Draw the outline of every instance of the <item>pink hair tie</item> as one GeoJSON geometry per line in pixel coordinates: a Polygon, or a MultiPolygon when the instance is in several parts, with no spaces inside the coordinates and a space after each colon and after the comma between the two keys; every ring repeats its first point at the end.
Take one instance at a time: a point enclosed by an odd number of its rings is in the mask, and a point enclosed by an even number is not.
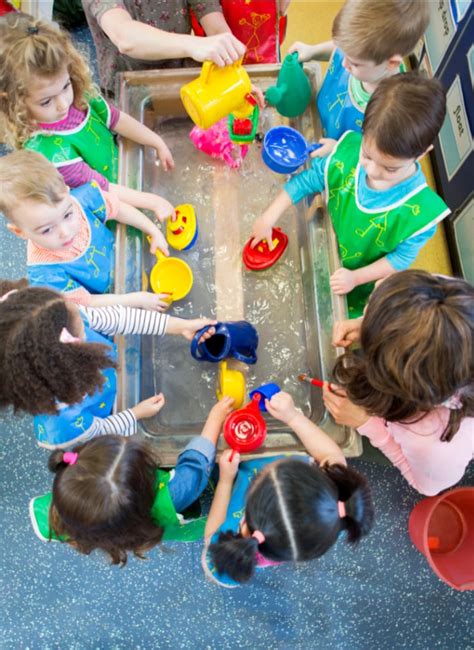
{"type": "Polygon", "coordinates": [[[79,338],[74,336],[66,329],[68,328],[63,327],[60,333],[59,341],[62,343],[80,343],[84,342],[79,338]]]}
{"type": "Polygon", "coordinates": [[[9,291],[2,296],[0,298],[0,302],[2,302],[6,301],[9,296],[19,291],[17,289],[13,289],[9,291]]]}
{"type": "Polygon", "coordinates": [[[63,455],[63,462],[64,462],[69,465],[73,465],[77,462],[78,456],[79,454],[75,452],[65,452],[63,455]]]}
{"type": "Polygon", "coordinates": [[[346,510],[345,503],[341,501],[338,501],[337,504],[339,516],[342,519],[346,517],[346,510]]]}
{"type": "Polygon", "coordinates": [[[252,537],[256,539],[259,545],[264,543],[265,541],[265,537],[263,533],[261,531],[257,530],[252,533],[252,537]]]}

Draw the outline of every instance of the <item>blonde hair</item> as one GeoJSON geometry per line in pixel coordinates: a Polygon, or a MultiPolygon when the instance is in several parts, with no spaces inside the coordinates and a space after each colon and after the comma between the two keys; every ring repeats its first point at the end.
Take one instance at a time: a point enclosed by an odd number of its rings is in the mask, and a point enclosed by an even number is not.
{"type": "Polygon", "coordinates": [[[41,154],[27,150],[21,150],[9,154],[0,158],[0,210],[6,218],[13,221],[12,216],[13,210],[19,206],[25,199],[49,205],[55,205],[63,199],[68,190],[64,180],[59,171],[41,154]]]}
{"type": "Polygon", "coordinates": [[[411,53],[426,30],[429,22],[429,13],[427,0],[347,0],[333,22],[332,31],[333,40],[342,51],[350,56],[379,64],[390,59],[394,55],[406,56],[411,53]]]}
{"type": "Polygon", "coordinates": [[[33,132],[36,125],[29,115],[25,103],[30,82],[35,77],[47,78],[57,75],[66,67],[70,77],[74,93],[74,105],[81,109],[87,109],[86,93],[92,95],[97,94],[92,84],[90,71],[85,61],[73,45],[69,36],[54,25],[21,13],[10,13],[0,19],[0,124],[0,138],[14,148],[20,148],[33,132]]]}

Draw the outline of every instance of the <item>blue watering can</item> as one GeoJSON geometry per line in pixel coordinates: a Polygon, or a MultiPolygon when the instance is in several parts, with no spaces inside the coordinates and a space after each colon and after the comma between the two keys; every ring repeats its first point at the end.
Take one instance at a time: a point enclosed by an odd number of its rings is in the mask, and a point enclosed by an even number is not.
{"type": "Polygon", "coordinates": [[[256,329],[251,324],[246,321],[237,321],[235,322],[220,322],[213,326],[209,325],[199,330],[195,335],[191,343],[191,353],[194,358],[201,361],[219,362],[229,357],[233,357],[239,361],[248,364],[255,364],[257,360],[256,350],[258,346],[258,334],[256,329]],[[212,327],[215,327],[216,331],[214,335],[200,343],[198,342],[202,335],[212,327]]]}

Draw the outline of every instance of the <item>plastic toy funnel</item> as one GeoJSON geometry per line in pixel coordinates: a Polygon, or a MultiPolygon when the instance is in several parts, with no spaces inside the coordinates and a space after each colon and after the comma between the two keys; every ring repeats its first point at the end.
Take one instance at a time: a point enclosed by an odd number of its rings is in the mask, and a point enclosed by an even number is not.
{"type": "Polygon", "coordinates": [[[242,372],[228,368],[227,361],[221,361],[219,368],[218,386],[216,393],[218,400],[221,400],[224,396],[228,396],[234,398],[234,408],[238,409],[242,406],[245,396],[245,378],[242,372]]]}
{"type": "Polygon", "coordinates": [[[474,487],[460,487],[435,497],[426,498],[417,504],[411,513],[408,526],[411,539],[417,548],[426,558],[430,566],[439,578],[455,589],[462,591],[474,590],[474,487]]]}
{"type": "Polygon", "coordinates": [[[209,61],[204,62],[201,71],[200,76],[182,87],[180,93],[182,101],[187,112],[195,124],[202,129],[207,129],[224,117],[232,113],[239,119],[245,118],[253,112],[253,106],[245,97],[251,93],[251,82],[249,76],[241,64],[242,59],[221,69],[209,61]]]}
{"type": "Polygon", "coordinates": [[[197,221],[194,209],[191,204],[182,204],[175,207],[176,220],[172,222],[171,218],[167,220],[166,233],[166,237],[169,245],[176,250],[188,250],[195,244],[198,236],[198,228],[197,221]]]}
{"type": "Polygon", "coordinates": [[[270,250],[267,243],[264,239],[253,248],[251,246],[251,239],[245,244],[242,254],[242,259],[245,266],[250,270],[258,271],[266,269],[274,265],[283,254],[287,247],[288,243],[288,236],[279,227],[272,229],[272,241],[274,248],[270,250]]]}
{"type": "Polygon", "coordinates": [[[292,173],[302,165],[304,164],[310,153],[318,149],[321,145],[317,143],[309,145],[301,134],[293,128],[284,126],[278,126],[270,129],[265,135],[263,144],[262,155],[263,160],[268,167],[275,172],[287,174],[292,173]]]}
{"type": "Polygon", "coordinates": [[[193,284],[193,275],[191,269],[185,261],[175,257],[166,257],[160,250],[156,251],[157,262],[153,267],[150,273],[150,287],[156,294],[165,293],[169,294],[169,301],[171,302],[179,300],[185,297],[191,289],[193,284]]]}
{"type": "Polygon", "coordinates": [[[260,412],[259,405],[261,396],[257,393],[248,405],[229,414],[224,423],[224,437],[228,445],[237,452],[242,453],[254,451],[264,443],[266,436],[266,424],[260,412]]]}
{"type": "Polygon", "coordinates": [[[285,117],[295,117],[302,114],[306,109],[311,99],[311,85],[303,69],[302,65],[298,60],[298,52],[286,55],[280,70],[276,85],[269,88],[265,94],[265,99],[270,105],[275,106],[278,112],[285,117]]]}

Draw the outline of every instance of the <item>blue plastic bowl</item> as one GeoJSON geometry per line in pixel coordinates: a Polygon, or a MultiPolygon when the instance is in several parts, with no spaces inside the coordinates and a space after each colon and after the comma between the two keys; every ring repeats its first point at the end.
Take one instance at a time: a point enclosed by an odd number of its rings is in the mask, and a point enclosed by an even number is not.
{"type": "Polygon", "coordinates": [[[284,174],[294,173],[306,160],[310,153],[321,146],[320,144],[313,144],[309,145],[301,134],[293,128],[285,126],[278,126],[270,129],[266,134],[263,141],[262,156],[263,160],[268,167],[273,171],[284,174]]]}

